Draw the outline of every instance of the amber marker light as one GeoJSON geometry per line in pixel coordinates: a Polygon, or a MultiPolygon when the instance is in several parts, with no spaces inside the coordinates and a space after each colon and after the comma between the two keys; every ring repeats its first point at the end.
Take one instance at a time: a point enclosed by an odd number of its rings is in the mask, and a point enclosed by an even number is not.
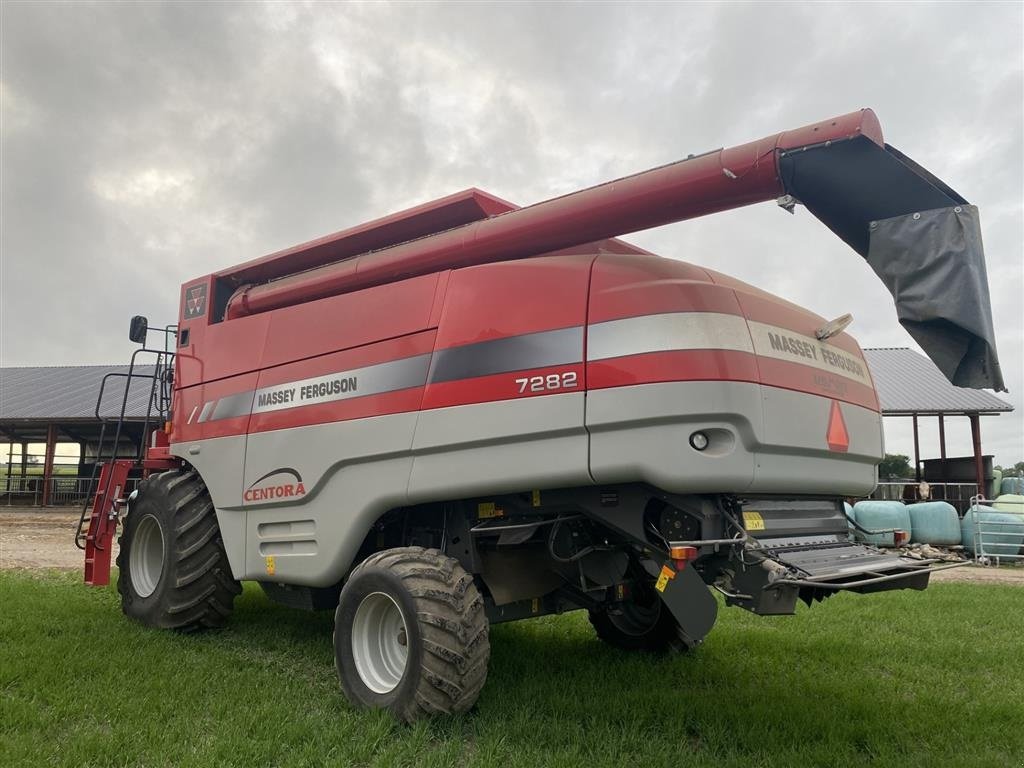
{"type": "Polygon", "coordinates": [[[698,555],[698,548],[691,546],[680,546],[670,545],[669,554],[674,563],[677,570],[681,570],[685,567],[687,563],[697,559],[698,555]]]}

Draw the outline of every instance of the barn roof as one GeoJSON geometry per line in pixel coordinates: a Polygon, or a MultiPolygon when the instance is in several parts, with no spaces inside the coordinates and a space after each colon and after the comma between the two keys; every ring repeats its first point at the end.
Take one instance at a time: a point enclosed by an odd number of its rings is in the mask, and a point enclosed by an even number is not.
{"type": "MultiPolygon", "coordinates": [[[[107,373],[128,374],[129,365],[96,365],[88,366],[9,367],[0,368],[0,422],[15,422],[82,420],[95,420],[97,398],[103,378],[107,373]]],[[[125,415],[133,419],[145,419],[152,383],[151,379],[133,377],[125,415]]],[[[100,413],[106,417],[116,417],[120,412],[126,378],[119,376],[108,380],[100,413]]],[[[135,373],[152,377],[154,366],[136,366],[135,373]]]]}
{"type": "Polygon", "coordinates": [[[923,415],[1008,412],[1014,410],[1013,406],[988,391],[954,386],[927,357],[908,348],[869,348],[864,351],[879,397],[884,415],[923,415]]]}

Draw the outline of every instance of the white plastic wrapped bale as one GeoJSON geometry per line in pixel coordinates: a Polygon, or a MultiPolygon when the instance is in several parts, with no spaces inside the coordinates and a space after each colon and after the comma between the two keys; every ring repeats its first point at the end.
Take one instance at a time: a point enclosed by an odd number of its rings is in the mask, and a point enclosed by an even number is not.
{"type": "MultiPolygon", "coordinates": [[[[861,527],[871,530],[888,529],[897,529],[906,531],[913,537],[910,515],[905,505],[898,501],[888,501],[866,500],[858,502],[854,507],[856,520],[861,527]]],[[[877,546],[895,548],[895,537],[893,532],[869,535],[857,530],[857,539],[877,546]]]]}

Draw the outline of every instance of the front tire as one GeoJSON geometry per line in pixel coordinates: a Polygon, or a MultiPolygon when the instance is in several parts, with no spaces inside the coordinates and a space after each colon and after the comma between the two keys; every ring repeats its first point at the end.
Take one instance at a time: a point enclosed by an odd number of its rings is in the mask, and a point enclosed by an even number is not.
{"type": "Polygon", "coordinates": [[[354,570],[342,590],[336,615],[334,640],[336,664],[342,689],[350,702],[359,707],[386,709],[408,723],[435,715],[463,713],[473,706],[485,682],[489,657],[489,628],[482,599],[470,575],[455,560],[434,549],[405,547],[386,550],[370,556],[354,570]]]}
{"type": "Polygon", "coordinates": [[[241,585],[231,577],[212,502],[199,474],[193,470],[175,470],[153,475],[142,481],[124,523],[117,562],[119,572],[117,585],[124,613],[148,626],[185,631],[221,627],[231,613],[234,598],[241,592],[241,585]]]}

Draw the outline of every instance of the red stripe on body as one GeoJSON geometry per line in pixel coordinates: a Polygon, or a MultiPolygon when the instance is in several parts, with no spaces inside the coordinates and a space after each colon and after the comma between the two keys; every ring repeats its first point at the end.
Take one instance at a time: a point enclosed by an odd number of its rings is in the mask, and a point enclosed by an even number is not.
{"type": "Polygon", "coordinates": [[[204,403],[214,401],[238,393],[256,389],[257,373],[253,372],[237,376],[219,380],[176,391],[174,395],[172,441],[176,443],[196,440],[239,435],[245,433],[248,425],[249,415],[198,423],[204,403]],[[196,407],[191,425],[186,422],[196,407]]]}
{"type": "Polygon", "coordinates": [[[808,393],[861,406],[876,412],[880,411],[877,395],[872,388],[842,376],[798,363],[759,357],[758,362],[762,384],[808,393]]]}
{"type": "Polygon", "coordinates": [[[587,369],[589,388],[593,390],[650,383],[660,383],[680,381],[730,381],[756,383],[805,393],[837,400],[879,411],[878,401],[874,390],[857,382],[804,365],[758,357],[746,352],[719,350],[685,350],[648,353],[590,362],[587,369]]]}
{"type": "Polygon", "coordinates": [[[678,350],[654,352],[589,362],[587,368],[587,378],[590,390],[650,383],[717,380],[758,382],[758,371],[755,356],[751,353],[727,350],[678,350]]]}

